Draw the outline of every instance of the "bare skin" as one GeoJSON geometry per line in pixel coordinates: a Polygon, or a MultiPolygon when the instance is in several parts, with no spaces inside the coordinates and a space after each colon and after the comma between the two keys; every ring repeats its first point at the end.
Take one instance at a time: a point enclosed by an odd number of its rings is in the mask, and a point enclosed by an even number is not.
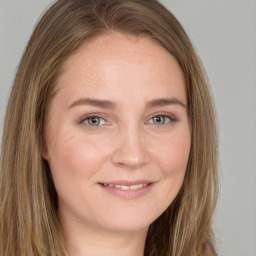
{"type": "Polygon", "coordinates": [[[146,236],[149,225],[171,204],[179,191],[184,179],[190,148],[191,138],[186,103],[185,83],[182,71],[174,57],[156,42],[147,37],[137,37],[115,33],[111,33],[97,38],[82,47],[67,59],[57,83],[57,92],[50,104],[47,118],[46,133],[46,148],[42,155],[49,163],[59,200],[58,212],[70,256],[143,256],[146,236]]]}

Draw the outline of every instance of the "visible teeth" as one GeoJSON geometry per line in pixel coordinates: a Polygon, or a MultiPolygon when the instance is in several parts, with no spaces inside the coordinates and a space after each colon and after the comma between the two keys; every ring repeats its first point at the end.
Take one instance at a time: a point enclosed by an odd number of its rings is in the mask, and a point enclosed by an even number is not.
{"type": "Polygon", "coordinates": [[[130,186],[130,189],[133,190],[138,189],[139,185],[134,185],[130,186]]]}
{"type": "Polygon", "coordinates": [[[128,186],[122,185],[119,187],[118,185],[115,187],[121,188],[123,190],[129,190],[131,188],[128,186]]]}
{"type": "Polygon", "coordinates": [[[123,190],[134,190],[139,189],[143,187],[147,186],[147,184],[138,184],[129,186],[121,185],[116,185],[112,184],[102,183],[102,185],[106,186],[113,187],[123,190]]]}
{"type": "Polygon", "coordinates": [[[145,184],[140,184],[139,183],[138,188],[142,188],[144,185],[145,184]]]}

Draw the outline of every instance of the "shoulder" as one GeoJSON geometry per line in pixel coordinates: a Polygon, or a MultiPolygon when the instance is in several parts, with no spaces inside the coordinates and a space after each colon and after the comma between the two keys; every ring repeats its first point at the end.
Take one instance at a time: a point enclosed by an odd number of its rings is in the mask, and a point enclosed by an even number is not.
{"type": "Polygon", "coordinates": [[[208,239],[204,244],[204,252],[202,256],[218,256],[215,250],[214,249],[213,245],[212,244],[208,239]]]}

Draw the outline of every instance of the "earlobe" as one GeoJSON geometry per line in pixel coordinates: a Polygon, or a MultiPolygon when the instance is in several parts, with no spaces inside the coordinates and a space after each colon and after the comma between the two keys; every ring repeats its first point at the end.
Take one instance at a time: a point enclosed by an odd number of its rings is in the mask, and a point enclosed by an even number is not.
{"type": "Polygon", "coordinates": [[[204,254],[201,256],[218,256],[214,249],[213,245],[212,244],[208,239],[204,244],[204,254]]]}
{"type": "Polygon", "coordinates": [[[48,151],[47,146],[44,142],[41,148],[41,155],[44,160],[49,160],[49,155],[48,151]]]}
{"type": "Polygon", "coordinates": [[[41,155],[44,160],[48,160],[48,152],[44,151],[42,151],[41,155]]]}
{"type": "Polygon", "coordinates": [[[47,154],[44,152],[43,151],[41,155],[44,160],[48,160],[48,154],[47,154]]]}

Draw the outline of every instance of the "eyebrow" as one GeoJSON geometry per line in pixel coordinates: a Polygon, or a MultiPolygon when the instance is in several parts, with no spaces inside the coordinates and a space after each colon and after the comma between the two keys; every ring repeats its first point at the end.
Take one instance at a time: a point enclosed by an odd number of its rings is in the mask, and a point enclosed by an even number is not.
{"type": "MultiPolygon", "coordinates": [[[[92,98],[80,98],[72,103],[68,108],[68,109],[72,108],[76,106],[86,105],[98,107],[102,108],[111,109],[111,110],[116,108],[117,104],[111,101],[107,100],[98,99],[92,98]]],[[[148,102],[147,101],[146,108],[151,108],[164,106],[171,105],[179,105],[185,108],[187,108],[186,104],[176,98],[162,98],[158,99],[155,99],[148,102]]]]}
{"type": "Polygon", "coordinates": [[[83,105],[88,105],[103,108],[110,109],[114,109],[116,106],[116,104],[108,100],[104,100],[91,98],[81,98],[75,101],[70,105],[68,109],[69,109],[73,107],[83,105]]]}
{"type": "Polygon", "coordinates": [[[163,98],[158,99],[155,99],[148,102],[146,106],[149,107],[158,107],[170,105],[174,105],[176,104],[181,106],[185,108],[187,108],[186,104],[176,98],[163,98]]]}

